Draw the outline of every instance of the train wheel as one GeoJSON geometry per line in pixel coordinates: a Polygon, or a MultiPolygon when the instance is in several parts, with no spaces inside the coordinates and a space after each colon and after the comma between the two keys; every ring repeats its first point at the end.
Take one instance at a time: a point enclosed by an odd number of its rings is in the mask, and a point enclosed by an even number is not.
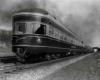
{"type": "Polygon", "coordinates": [[[68,52],[64,55],[66,55],[66,57],[70,54],[68,52]]]}
{"type": "Polygon", "coordinates": [[[22,63],[25,63],[26,62],[24,58],[18,58],[18,61],[22,63]]]}
{"type": "Polygon", "coordinates": [[[55,54],[53,54],[51,55],[52,59],[55,59],[55,54]]]}
{"type": "Polygon", "coordinates": [[[61,56],[60,52],[59,54],[58,52],[57,57],[60,58],[61,56]]]}
{"type": "Polygon", "coordinates": [[[51,57],[49,54],[45,55],[46,59],[46,60],[50,60],[51,58],[51,57]]]}
{"type": "Polygon", "coordinates": [[[59,55],[58,54],[54,54],[56,55],[56,59],[60,58],[59,57],[59,55]]]}
{"type": "Polygon", "coordinates": [[[60,56],[60,54],[56,54],[58,53],[55,54],[57,60],[60,56]]]}
{"type": "Polygon", "coordinates": [[[40,56],[38,59],[40,60],[38,61],[43,61],[43,57],[40,56]]]}
{"type": "Polygon", "coordinates": [[[70,51],[69,53],[68,51],[68,56],[71,55],[70,51]]]}

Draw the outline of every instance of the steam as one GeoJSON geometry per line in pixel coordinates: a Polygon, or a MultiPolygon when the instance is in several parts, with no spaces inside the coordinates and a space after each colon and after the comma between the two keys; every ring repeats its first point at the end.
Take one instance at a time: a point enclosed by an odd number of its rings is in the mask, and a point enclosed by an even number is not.
{"type": "Polygon", "coordinates": [[[22,9],[25,8],[32,8],[36,7],[45,9],[51,13],[52,14],[53,13],[54,15],[54,11],[52,10],[54,6],[52,5],[50,1],[46,0],[10,0],[10,2],[9,2],[6,0],[1,0],[0,3],[0,29],[6,29],[4,26],[8,26],[6,27],[9,28],[10,31],[12,28],[12,15],[17,12],[17,11],[22,9]]]}
{"type": "Polygon", "coordinates": [[[75,33],[79,35],[85,42],[91,46],[100,46],[100,35],[99,37],[100,31],[100,4],[99,6],[100,2],[100,1],[96,0],[80,0],[82,1],[78,0],[67,0],[65,1],[61,0],[54,0],[54,4],[57,5],[58,10],[59,8],[60,14],[61,12],[60,18],[64,25],[70,29],[75,33]]]}
{"type": "Polygon", "coordinates": [[[92,46],[98,46],[99,46],[100,44],[99,40],[97,39],[99,39],[100,35],[99,37],[100,31],[100,22],[99,24],[100,20],[100,14],[99,7],[96,5],[91,5],[89,11],[88,15],[83,15],[85,14],[81,15],[83,16],[70,14],[65,20],[67,26],[73,31],[80,36],[81,36],[82,39],[86,42],[92,46]],[[98,38],[95,38],[95,36],[98,37],[98,38]],[[98,45],[97,44],[95,45],[95,43],[98,43],[98,45]],[[99,42],[94,42],[97,41],[99,42]]]}
{"type": "Polygon", "coordinates": [[[51,14],[57,18],[61,23],[70,29],[75,33],[80,36],[83,40],[91,46],[100,46],[100,35],[99,37],[100,31],[100,5],[99,7],[100,1],[98,0],[80,0],[82,1],[78,0],[11,0],[9,1],[5,0],[1,0],[0,3],[0,29],[2,29],[11,30],[12,28],[12,15],[18,11],[19,10],[23,8],[29,8],[36,7],[45,9],[51,14]]]}

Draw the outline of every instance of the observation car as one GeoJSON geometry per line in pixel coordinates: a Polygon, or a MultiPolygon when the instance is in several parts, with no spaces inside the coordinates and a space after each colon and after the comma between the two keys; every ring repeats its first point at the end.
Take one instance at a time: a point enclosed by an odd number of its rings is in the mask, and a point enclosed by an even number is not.
{"type": "Polygon", "coordinates": [[[58,58],[65,57],[69,55],[73,55],[77,54],[86,53],[90,52],[90,48],[89,47],[85,47],[87,46],[85,42],[83,40],[70,30],[61,24],[56,18],[49,14],[46,10],[38,8],[29,8],[31,9],[25,8],[27,9],[23,9],[17,12],[13,15],[12,25],[13,25],[12,45],[12,50],[16,55],[17,56],[19,61],[23,62],[32,60],[37,58],[43,60],[41,59],[46,59],[48,60],[58,58]]]}

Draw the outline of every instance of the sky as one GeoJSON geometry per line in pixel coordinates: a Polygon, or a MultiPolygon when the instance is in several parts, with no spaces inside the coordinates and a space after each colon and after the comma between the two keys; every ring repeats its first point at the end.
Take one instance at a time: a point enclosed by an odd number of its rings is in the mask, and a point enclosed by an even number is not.
{"type": "Polygon", "coordinates": [[[70,29],[79,36],[88,44],[91,46],[93,46],[100,47],[100,35],[99,37],[100,31],[100,7],[99,3],[100,5],[100,0],[0,0],[0,29],[11,30],[12,30],[12,17],[15,12],[23,8],[30,7],[39,7],[45,9],[51,14],[57,18],[64,26],[70,29]]]}

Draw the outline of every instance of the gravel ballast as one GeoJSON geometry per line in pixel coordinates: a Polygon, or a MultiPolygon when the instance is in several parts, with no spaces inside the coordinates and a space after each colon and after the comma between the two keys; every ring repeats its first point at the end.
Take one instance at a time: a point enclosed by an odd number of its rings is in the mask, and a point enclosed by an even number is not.
{"type": "MultiPolygon", "coordinates": [[[[42,80],[40,79],[47,80],[59,80],[57,79],[62,80],[63,79],[64,80],[63,77],[63,76],[58,73],[62,73],[63,75],[63,73],[67,75],[71,75],[72,76],[73,74],[73,77],[75,73],[76,75],[76,71],[77,71],[81,70],[82,68],[81,69],[79,68],[83,66],[82,65],[84,65],[85,62],[83,61],[81,62],[81,59],[86,58],[84,57],[89,56],[92,54],[87,54],[89,55],[86,55],[70,59],[66,59],[56,62],[47,63],[42,65],[34,66],[33,69],[30,69],[16,73],[5,74],[1,76],[0,80],[42,80]],[[79,66],[80,64],[78,64],[79,62],[82,64],[80,65],[82,66],[78,67],[76,66],[78,65],[79,66]],[[61,78],[62,76],[62,79],[59,78],[61,78]],[[70,67],[71,66],[73,67],[70,67]],[[57,76],[58,75],[58,78],[57,76]]],[[[77,73],[77,76],[79,74],[81,73],[77,73]]],[[[87,69],[85,70],[84,68],[85,72],[87,69]]],[[[70,80],[72,80],[71,78],[70,80]]]]}
{"type": "Polygon", "coordinates": [[[95,53],[83,59],[78,61],[75,63],[71,64],[68,66],[66,66],[62,68],[54,73],[40,80],[100,80],[100,53],[95,53]]]}

